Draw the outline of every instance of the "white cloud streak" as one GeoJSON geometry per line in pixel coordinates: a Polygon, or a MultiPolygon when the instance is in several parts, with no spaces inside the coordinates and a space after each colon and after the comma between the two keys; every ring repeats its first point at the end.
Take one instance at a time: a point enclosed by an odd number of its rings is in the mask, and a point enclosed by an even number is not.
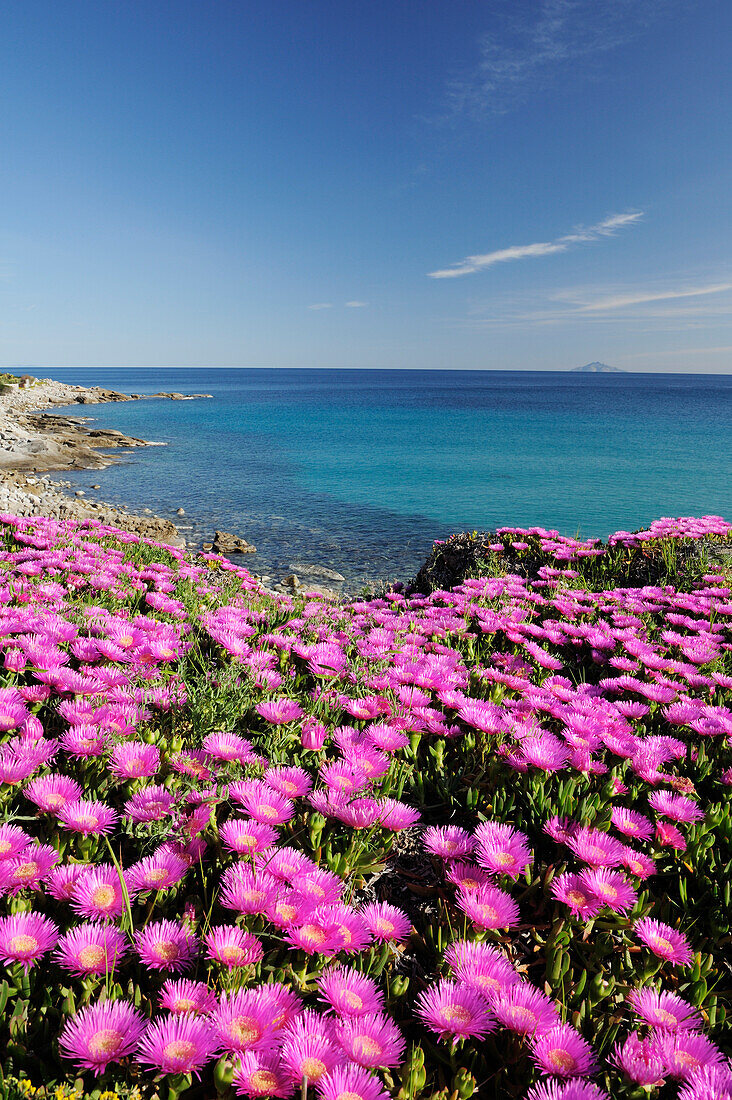
{"type": "Polygon", "coordinates": [[[621,287],[615,286],[558,290],[545,297],[542,303],[523,295],[518,298],[501,297],[485,304],[474,304],[466,323],[472,327],[489,328],[565,325],[570,324],[642,324],[655,331],[667,331],[720,324],[727,327],[732,320],[732,281],[716,281],[702,285],[663,286],[658,284],[642,287],[621,287]]]}
{"type": "Polygon", "coordinates": [[[514,245],[487,253],[472,255],[448,267],[427,273],[429,277],[437,279],[454,278],[477,272],[499,263],[527,258],[534,258],[567,251],[572,246],[579,243],[588,243],[612,236],[620,229],[637,223],[644,215],[641,211],[610,216],[593,226],[580,229],[549,242],[541,242],[525,245],[514,245]]]}
{"type": "Polygon", "coordinates": [[[308,306],[308,310],[316,311],[325,310],[333,308],[332,303],[326,302],[321,302],[319,303],[314,303],[308,306]]]}
{"type": "Polygon", "coordinates": [[[345,307],[352,308],[363,308],[367,307],[369,303],[365,301],[355,300],[350,300],[345,303],[345,307]]]}

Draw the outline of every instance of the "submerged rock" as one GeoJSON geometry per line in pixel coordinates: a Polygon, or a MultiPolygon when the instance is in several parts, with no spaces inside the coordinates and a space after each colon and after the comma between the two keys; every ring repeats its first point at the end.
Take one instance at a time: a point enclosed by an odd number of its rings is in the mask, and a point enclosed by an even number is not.
{"type": "Polygon", "coordinates": [[[291,563],[290,568],[298,574],[307,577],[319,577],[336,582],[344,582],[345,578],[342,574],[331,568],[315,564],[291,563]]]}

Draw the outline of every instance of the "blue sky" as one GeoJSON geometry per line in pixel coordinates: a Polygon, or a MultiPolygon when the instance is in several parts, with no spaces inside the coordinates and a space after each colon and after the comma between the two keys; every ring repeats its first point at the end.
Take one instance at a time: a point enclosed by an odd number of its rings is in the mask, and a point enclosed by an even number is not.
{"type": "Polygon", "coordinates": [[[729,372],[732,366],[732,140],[729,51],[732,5],[724,0],[294,0],[6,0],[0,16],[0,360],[7,365],[196,365],[562,369],[597,359],[631,370],[729,372]]]}

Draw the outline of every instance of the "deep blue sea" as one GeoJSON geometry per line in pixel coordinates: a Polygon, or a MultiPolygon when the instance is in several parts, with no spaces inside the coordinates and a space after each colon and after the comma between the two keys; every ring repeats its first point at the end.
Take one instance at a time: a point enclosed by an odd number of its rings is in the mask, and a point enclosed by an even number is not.
{"type": "Polygon", "coordinates": [[[241,560],[255,572],[280,575],[299,562],[326,564],[345,574],[351,588],[366,580],[410,577],[429,553],[432,542],[455,531],[509,525],[542,525],[569,534],[604,537],[616,529],[636,530],[659,516],[720,514],[732,520],[732,376],[635,374],[597,375],[551,372],[217,369],[53,369],[54,378],[141,393],[170,390],[210,392],[214,400],[175,402],[158,400],[73,408],[98,424],[168,445],[116,454],[118,465],[65,477],[92,496],[173,517],[178,506],[185,509],[186,538],[199,542],[217,527],[242,535],[258,547],[258,553],[241,560]]]}

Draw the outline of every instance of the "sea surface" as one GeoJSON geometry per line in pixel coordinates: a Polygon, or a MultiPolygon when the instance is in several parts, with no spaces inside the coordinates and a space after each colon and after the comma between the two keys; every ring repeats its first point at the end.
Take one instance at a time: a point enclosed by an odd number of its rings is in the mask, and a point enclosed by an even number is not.
{"type": "Polygon", "coordinates": [[[280,576],[302,562],[330,566],[344,574],[352,591],[362,583],[413,576],[434,542],[460,530],[539,525],[567,534],[605,537],[615,529],[637,530],[659,516],[720,514],[732,520],[732,376],[469,371],[84,368],[52,370],[58,380],[146,394],[162,390],[212,393],[212,400],[136,402],[72,408],[98,424],[167,445],[114,455],[118,463],[105,470],[60,475],[90,496],[175,518],[193,544],[210,537],[215,527],[241,535],[258,547],[258,554],[238,559],[255,572],[280,576]],[[187,515],[178,521],[173,513],[181,506],[187,515]]]}

